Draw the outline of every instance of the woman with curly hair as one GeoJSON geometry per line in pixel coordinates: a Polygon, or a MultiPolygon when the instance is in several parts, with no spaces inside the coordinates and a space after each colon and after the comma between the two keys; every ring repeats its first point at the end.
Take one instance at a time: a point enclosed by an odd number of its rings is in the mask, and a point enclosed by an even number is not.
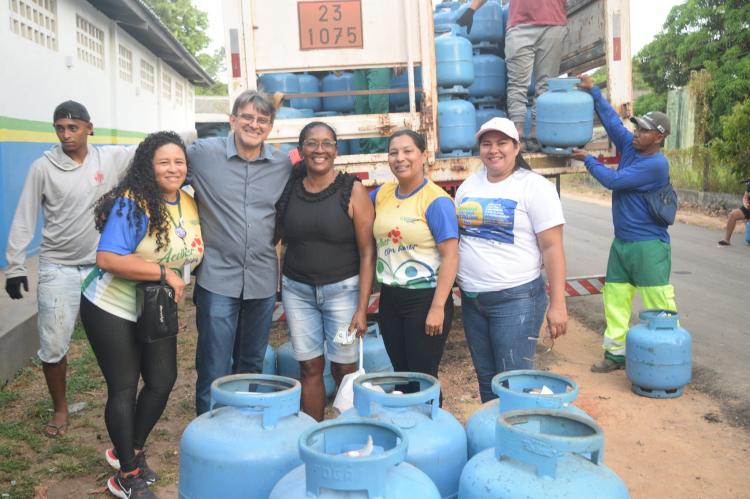
{"type": "Polygon", "coordinates": [[[96,227],[101,233],[95,267],[83,284],[80,314],[84,328],[107,384],[108,396],[105,411],[105,424],[114,447],[105,452],[106,461],[119,471],[106,482],[113,495],[124,499],[133,497],[150,498],[157,497],[147,488],[159,477],[147,466],[144,450],[145,440],[163,412],[176,377],[176,336],[151,343],[138,342],[136,328],[136,284],[141,281],[158,281],[163,274],[167,284],[174,289],[176,302],[181,302],[191,269],[202,261],[203,251],[197,208],[192,197],[180,190],[186,178],[187,166],[185,147],[179,136],[172,132],[159,132],[148,135],[138,147],[126,176],[115,188],[100,199],[95,208],[96,227]],[[143,377],[143,388],[138,392],[138,381],[143,377]]]}
{"type": "Polygon", "coordinates": [[[303,160],[295,168],[277,205],[277,223],[287,247],[283,264],[282,297],[295,358],[300,364],[302,391],[302,410],[319,421],[323,419],[325,403],[323,375],[325,362],[324,351],[331,362],[331,372],[338,385],[346,374],[356,371],[356,348],[354,344],[344,345],[333,342],[337,332],[343,330],[362,336],[366,330],[367,307],[374,273],[374,242],[372,236],[374,212],[365,188],[355,177],[333,169],[337,150],[337,139],[334,129],[322,122],[310,122],[299,134],[299,151],[303,160]]]}

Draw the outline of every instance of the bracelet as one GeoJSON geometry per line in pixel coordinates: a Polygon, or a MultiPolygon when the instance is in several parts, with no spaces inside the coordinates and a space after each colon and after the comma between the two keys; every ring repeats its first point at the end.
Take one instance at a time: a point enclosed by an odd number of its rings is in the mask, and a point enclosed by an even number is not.
{"type": "Polygon", "coordinates": [[[159,265],[160,271],[160,279],[162,282],[165,281],[166,274],[166,270],[164,265],[159,265]]]}

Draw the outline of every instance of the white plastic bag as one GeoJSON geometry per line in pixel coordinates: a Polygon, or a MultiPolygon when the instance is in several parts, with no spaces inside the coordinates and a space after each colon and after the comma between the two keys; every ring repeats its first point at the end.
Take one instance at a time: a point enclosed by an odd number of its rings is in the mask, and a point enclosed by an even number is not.
{"type": "MultiPolygon", "coordinates": [[[[360,337],[358,345],[359,347],[359,370],[344,376],[340,385],[333,403],[333,409],[340,414],[353,407],[353,386],[354,382],[360,375],[365,374],[363,359],[363,338],[360,337]]],[[[368,383],[365,386],[376,390],[383,391],[379,386],[373,386],[368,383]]]]}

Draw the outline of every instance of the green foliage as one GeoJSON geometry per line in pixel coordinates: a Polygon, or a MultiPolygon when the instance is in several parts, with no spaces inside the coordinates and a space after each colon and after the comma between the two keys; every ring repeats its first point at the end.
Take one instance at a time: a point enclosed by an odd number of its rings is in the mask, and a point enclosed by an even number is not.
{"type": "Polygon", "coordinates": [[[655,93],[649,93],[640,96],[635,100],[634,107],[634,114],[639,116],[651,111],[657,111],[666,112],[667,102],[667,94],[663,93],[659,94],[655,93]]]}
{"type": "MultiPolygon", "coordinates": [[[[208,25],[208,15],[194,6],[192,0],[143,0],[153,10],[162,22],[184,47],[190,52],[213,80],[218,81],[219,77],[225,73],[225,54],[223,46],[212,54],[205,52],[211,40],[206,32],[208,25]]],[[[219,82],[209,87],[196,87],[196,95],[227,95],[227,85],[219,82]]]]}
{"type": "Polygon", "coordinates": [[[707,69],[712,75],[711,88],[708,93],[710,97],[710,116],[705,136],[706,140],[720,135],[722,126],[720,117],[730,113],[734,105],[750,95],[750,3],[746,0],[687,0],[684,4],[673,7],[660,33],[636,55],[636,67],[643,75],[644,80],[660,95],[670,89],[687,85],[693,71],[707,69]]]}
{"type": "Polygon", "coordinates": [[[750,178],[750,98],[746,98],[743,102],[736,104],[729,115],[721,117],[722,134],[713,143],[713,149],[719,159],[731,169],[738,179],[750,178]]]}

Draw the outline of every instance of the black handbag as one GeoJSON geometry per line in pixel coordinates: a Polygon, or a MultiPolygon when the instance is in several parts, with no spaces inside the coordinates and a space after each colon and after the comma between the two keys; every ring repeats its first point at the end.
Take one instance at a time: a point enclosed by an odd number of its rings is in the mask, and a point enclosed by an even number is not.
{"type": "Polygon", "coordinates": [[[670,182],[667,185],[654,191],[644,193],[645,200],[653,217],[662,224],[668,226],[673,224],[675,220],[678,207],[678,199],[677,194],[670,182]]]}
{"type": "Polygon", "coordinates": [[[160,266],[160,282],[141,282],[136,285],[136,337],[140,342],[151,343],[159,340],[176,336],[178,332],[178,304],[174,301],[175,291],[165,283],[166,272],[164,266],[160,266]]]}

